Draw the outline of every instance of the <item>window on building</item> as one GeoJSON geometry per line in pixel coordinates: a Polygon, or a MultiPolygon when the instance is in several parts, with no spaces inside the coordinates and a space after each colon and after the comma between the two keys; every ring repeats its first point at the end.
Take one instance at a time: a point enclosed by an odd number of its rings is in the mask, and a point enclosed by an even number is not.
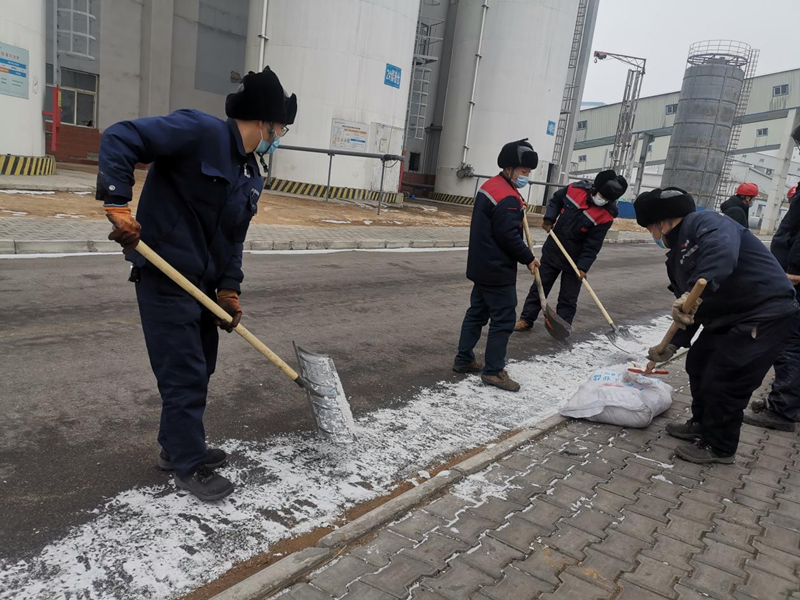
{"type": "MultiPolygon", "coordinates": [[[[96,128],[97,93],[98,82],[97,75],[61,68],[61,123],[96,128]]],[[[44,112],[52,112],[53,86],[53,67],[49,63],[46,67],[47,89],[44,101],[44,112]]],[[[52,119],[45,117],[48,121],[52,119]]]]}
{"type": "Polygon", "coordinates": [[[666,115],[671,115],[676,113],[678,105],[676,104],[667,104],[665,108],[665,111],[666,115]]]}
{"type": "Polygon", "coordinates": [[[766,137],[768,134],[768,128],[758,128],[756,131],[756,136],[759,137],[766,137]]]}
{"type": "Polygon", "coordinates": [[[652,153],[653,149],[653,143],[649,143],[648,146],[647,152],[650,153],[652,153]]]}
{"type": "Polygon", "coordinates": [[[585,155],[579,155],[578,158],[578,162],[581,163],[586,163],[587,161],[587,155],[583,154],[585,155]]]}
{"type": "Polygon", "coordinates": [[[772,176],[774,172],[774,170],[770,168],[766,168],[765,171],[767,176],[772,176]]]}
{"type": "Polygon", "coordinates": [[[411,152],[409,155],[409,165],[408,170],[412,172],[418,172],[420,168],[420,161],[421,155],[417,152],[411,152]]]}
{"type": "Polygon", "coordinates": [[[577,126],[577,130],[586,130],[588,127],[588,123],[587,119],[582,121],[578,121],[577,126]]]}
{"type": "Polygon", "coordinates": [[[773,86],[773,97],[789,95],[789,84],[783,84],[781,85],[773,86]]]}

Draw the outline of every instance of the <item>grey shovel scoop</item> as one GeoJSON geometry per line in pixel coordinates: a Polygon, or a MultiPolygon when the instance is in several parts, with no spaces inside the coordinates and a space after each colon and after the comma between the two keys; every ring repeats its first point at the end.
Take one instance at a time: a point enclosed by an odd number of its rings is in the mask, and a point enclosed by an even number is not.
{"type": "MultiPolygon", "coordinates": [[[[315,417],[318,435],[322,438],[338,444],[350,443],[354,441],[354,423],[351,411],[333,362],[330,357],[305,351],[295,345],[301,372],[300,375],[240,323],[234,330],[303,389],[305,389],[315,417]]],[[[142,241],[138,241],[136,251],[188,293],[223,322],[230,323],[232,319],[229,314],[142,241]]]]}

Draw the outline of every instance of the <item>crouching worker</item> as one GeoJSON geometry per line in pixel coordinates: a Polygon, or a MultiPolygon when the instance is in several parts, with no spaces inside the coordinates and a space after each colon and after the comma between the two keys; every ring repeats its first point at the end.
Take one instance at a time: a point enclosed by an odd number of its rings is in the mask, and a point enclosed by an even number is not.
{"type": "Polygon", "coordinates": [[[240,293],[243,244],[251,218],[255,215],[263,184],[255,157],[273,151],[296,116],[296,97],[287,97],[276,75],[267,67],[263,72],[246,74],[239,90],[226,98],[227,122],[195,110],[179,110],[167,116],[120,122],[105,129],[100,146],[97,193],[114,228],[109,237],[121,244],[127,259],[135,264],[132,271],[146,345],[162,401],[158,441],[162,449],[156,463],[162,470],[173,471],[176,485],[205,501],[219,500],[232,492],[234,484],[213,470],[226,462],[225,451],[206,447],[203,419],[209,380],[215,369],[218,346],[217,326],[232,331],[241,318],[240,293]],[[233,318],[230,324],[219,321],[188,294],[135,251],[140,237],[183,275],[211,297],[233,318]],[[129,207],[136,163],[151,163],[135,219],[129,207]]]}
{"type": "Polygon", "coordinates": [[[482,185],[476,196],[471,222],[467,269],[467,278],[473,282],[470,304],[463,321],[458,350],[452,370],[459,373],[482,373],[482,382],[514,393],[520,389],[519,384],[511,379],[505,371],[505,359],[508,340],[514,328],[517,302],[516,286],[517,264],[525,264],[532,275],[539,264],[524,240],[523,221],[526,205],[518,190],[528,185],[528,177],[538,163],[538,156],[526,139],[505,144],[498,157],[498,165],[503,171],[482,185]],[[476,359],[473,351],[480,338],[482,328],[491,320],[485,354],[486,366],[476,359]]]}
{"type": "MultiPolygon", "coordinates": [[[[590,269],[603,245],[605,237],[618,213],[617,201],[627,189],[627,181],[611,169],[598,173],[593,182],[585,179],[558,190],[550,200],[543,221],[543,229],[549,233],[552,228],[582,274],[579,278],[555,242],[549,236],[542,249],[542,264],[540,273],[545,296],[549,295],[557,277],[561,277],[560,289],[556,313],[571,325],[575,317],[582,279],[590,269]]],[[[541,310],[541,305],[536,282],[534,282],[528,294],[519,320],[515,326],[515,331],[526,331],[531,329],[541,310]]]]}
{"type": "Polygon", "coordinates": [[[695,212],[693,196],[678,188],[670,187],[641,194],[634,203],[637,222],[651,232],[656,244],[668,249],[666,265],[671,290],[677,298],[672,307],[672,317],[683,328],[661,355],[652,347],[648,359],[661,363],[672,358],[679,347],[690,347],[686,362],[692,398],[692,417],[685,424],[669,424],[666,429],[671,436],[696,442],[679,446],[675,452],[683,459],[697,463],[733,463],[744,412],[752,394],[759,386],[788,339],[794,315],[798,309],[793,288],[778,262],[759,239],[742,226],[722,214],[710,211],[695,212]],[[696,282],[703,277],[708,283],[700,304],[691,315],[682,313],[683,303],[696,282]],[[696,340],[691,343],[701,324],[703,328],[696,340]]]}

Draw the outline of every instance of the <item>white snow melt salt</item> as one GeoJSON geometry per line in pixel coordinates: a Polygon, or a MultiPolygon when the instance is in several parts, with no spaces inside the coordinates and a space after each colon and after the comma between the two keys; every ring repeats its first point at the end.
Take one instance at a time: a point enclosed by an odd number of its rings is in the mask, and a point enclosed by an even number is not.
{"type": "MultiPolygon", "coordinates": [[[[622,362],[627,358],[610,346],[602,335],[554,354],[508,364],[508,372],[522,384],[522,391],[515,395],[482,385],[477,375],[420,390],[411,400],[361,416],[357,422],[359,441],[349,447],[335,447],[307,434],[280,435],[260,441],[211,440],[230,454],[230,465],[220,471],[237,485],[236,493],[220,502],[206,505],[166,484],[123,491],[97,508],[88,522],[72,528],[64,537],[43,548],[37,556],[16,561],[0,558],[0,600],[79,597],[85,600],[101,599],[176,598],[224,573],[235,564],[267,550],[278,541],[333,523],[350,506],[389,493],[399,481],[420,475],[419,470],[465,450],[486,443],[505,432],[537,421],[553,413],[572,395],[590,371],[604,365],[622,362]]],[[[657,344],[670,321],[663,318],[632,330],[646,344],[657,344]]],[[[466,481],[457,488],[457,494],[469,497],[485,495],[494,485],[480,476],[466,481]]]]}

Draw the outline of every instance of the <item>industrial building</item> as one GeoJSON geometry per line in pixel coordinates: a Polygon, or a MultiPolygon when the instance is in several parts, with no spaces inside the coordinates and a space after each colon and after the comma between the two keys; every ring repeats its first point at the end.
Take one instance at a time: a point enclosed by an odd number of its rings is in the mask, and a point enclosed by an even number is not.
{"type": "Polygon", "coordinates": [[[477,174],[495,174],[497,149],[507,141],[528,136],[542,159],[537,178],[545,178],[555,149],[568,147],[580,96],[579,54],[586,63],[599,0],[132,0],[34,0],[6,3],[0,22],[0,49],[20,57],[15,89],[27,88],[23,96],[0,83],[0,106],[5,116],[0,134],[0,154],[21,158],[0,165],[21,172],[34,163],[23,158],[51,156],[64,163],[96,161],[101,132],[116,121],[161,114],[189,106],[223,117],[225,96],[236,89],[242,74],[268,64],[300,101],[297,120],[286,143],[296,147],[406,155],[383,172],[380,160],[336,156],[281,149],[274,156],[271,175],[276,189],[318,194],[329,180],[338,194],[374,193],[385,174],[385,189],[397,192],[401,177],[445,198],[472,198],[477,174]],[[523,71],[507,56],[534,56],[523,71]],[[53,97],[59,105],[55,141],[52,134],[53,97]]]}
{"type": "MultiPolygon", "coordinates": [[[[791,111],[800,107],[800,69],[753,76],[750,96],[740,120],[741,128],[738,142],[732,150],[730,177],[722,194],[731,195],[738,181],[753,181],[759,185],[760,197],[766,199],[774,172],[778,167],[776,153],[787,139],[792,126],[791,111]]],[[[635,119],[634,134],[638,137],[648,134],[652,136],[646,148],[646,159],[642,183],[642,191],[661,186],[676,117],[680,91],[639,98],[635,119]]],[[[581,110],[578,117],[577,137],[572,156],[572,170],[574,174],[588,176],[610,166],[613,161],[612,154],[620,110],[620,102],[581,110]]],[[[796,152],[783,189],[783,196],[800,178],[800,163],[796,152]]],[[[640,139],[632,153],[638,159],[642,150],[642,143],[640,139]]],[[[637,174],[635,167],[630,176],[635,179],[637,174]]],[[[632,187],[626,196],[632,197],[634,191],[632,187]]]]}

